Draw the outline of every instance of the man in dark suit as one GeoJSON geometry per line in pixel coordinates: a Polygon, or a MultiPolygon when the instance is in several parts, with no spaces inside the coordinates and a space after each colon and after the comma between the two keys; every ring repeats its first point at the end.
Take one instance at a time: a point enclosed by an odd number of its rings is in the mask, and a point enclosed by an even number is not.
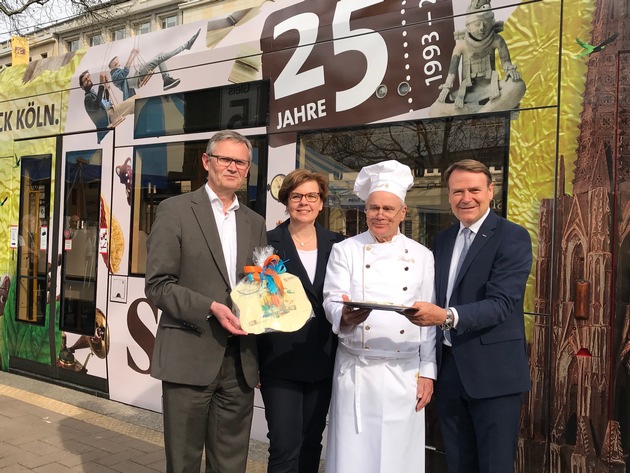
{"type": "Polygon", "coordinates": [[[151,375],[162,380],[165,445],[168,473],[199,472],[204,445],[206,454],[206,472],[245,472],[253,408],[254,388],[258,382],[256,344],[255,338],[244,331],[232,310],[230,290],[244,275],[244,266],[253,264],[253,249],[267,245],[265,223],[262,217],[239,203],[235,193],[241,186],[251,165],[252,147],[248,139],[233,131],[218,132],[210,141],[202,158],[203,166],[208,172],[208,183],[196,191],[167,199],[160,204],[147,244],[148,251],[145,290],[149,300],[162,310],[152,360],[151,375]]]}
{"type": "Polygon", "coordinates": [[[107,82],[107,78],[105,74],[101,72],[100,79],[100,83],[96,92],[93,91],[93,83],[89,71],[86,70],[79,75],[79,84],[85,93],[84,100],[84,106],[88,115],[93,122],[97,129],[97,141],[99,144],[108,132],[108,127],[110,123],[110,118],[113,107],[109,95],[109,91],[106,86],[107,82]]]}
{"type": "Polygon", "coordinates": [[[435,243],[436,271],[436,305],[425,302],[414,303],[415,313],[409,318],[418,325],[438,325],[437,356],[439,370],[436,386],[436,397],[448,468],[450,473],[504,473],[513,471],[517,447],[522,394],[531,388],[524,326],[523,297],[532,262],[532,249],[529,234],[524,228],[496,215],[489,207],[493,196],[493,186],[491,174],[485,165],[475,160],[463,160],[452,165],[444,173],[451,209],[460,222],[438,234],[435,243]]]}

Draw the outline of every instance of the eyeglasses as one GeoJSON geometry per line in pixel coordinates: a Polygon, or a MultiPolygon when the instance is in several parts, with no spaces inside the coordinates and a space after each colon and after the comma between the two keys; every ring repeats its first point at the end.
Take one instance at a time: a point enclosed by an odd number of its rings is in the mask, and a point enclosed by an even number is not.
{"type": "Polygon", "coordinates": [[[302,201],[302,198],[305,198],[307,202],[313,203],[318,201],[320,197],[320,193],[308,193],[304,194],[298,193],[291,193],[289,196],[289,200],[295,203],[298,203],[302,201]]]}
{"type": "Polygon", "coordinates": [[[382,207],[378,206],[370,206],[365,209],[365,215],[371,218],[378,216],[380,212],[386,219],[391,220],[404,208],[402,206],[397,210],[393,207],[386,206],[382,207]]]}
{"type": "Polygon", "coordinates": [[[223,167],[229,167],[233,162],[238,170],[243,170],[248,169],[251,163],[250,161],[246,160],[241,160],[228,157],[221,156],[210,154],[211,157],[216,158],[219,165],[223,167]]]}

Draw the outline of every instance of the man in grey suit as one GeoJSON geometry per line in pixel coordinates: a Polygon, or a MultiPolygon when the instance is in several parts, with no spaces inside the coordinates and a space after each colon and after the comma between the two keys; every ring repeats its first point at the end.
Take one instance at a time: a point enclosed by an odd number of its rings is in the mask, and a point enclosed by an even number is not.
{"type": "Polygon", "coordinates": [[[162,311],[153,354],[151,376],[162,380],[165,447],[168,473],[199,473],[204,445],[206,454],[206,472],[245,472],[253,408],[254,388],[258,381],[256,343],[254,336],[246,334],[232,310],[230,291],[244,275],[244,266],[252,264],[253,249],[267,245],[265,222],[262,217],[239,203],[235,193],[241,186],[248,172],[252,158],[252,146],[248,139],[233,131],[222,131],[214,135],[201,159],[208,174],[208,183],[195,191],[167,199],[160,204],[147,244],[148,253],[145,287],[147,298],[162,311]]]}

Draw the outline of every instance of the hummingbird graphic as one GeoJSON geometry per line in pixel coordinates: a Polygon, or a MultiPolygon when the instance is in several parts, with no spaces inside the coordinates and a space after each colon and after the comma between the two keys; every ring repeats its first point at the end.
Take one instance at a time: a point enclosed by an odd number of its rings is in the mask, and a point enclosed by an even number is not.
{"type": "Polygon", "coordinates": [[[618,33],[615,33],[609,37],[597,46],[594,46],[581,40],[578,38],[575,39],[580,46],[585,50],[576,55],[576,59],[595,52],[598,52],[604,49],[606,45],[610,44],[610,43],[614,42],[618,35],[618,33]]]}

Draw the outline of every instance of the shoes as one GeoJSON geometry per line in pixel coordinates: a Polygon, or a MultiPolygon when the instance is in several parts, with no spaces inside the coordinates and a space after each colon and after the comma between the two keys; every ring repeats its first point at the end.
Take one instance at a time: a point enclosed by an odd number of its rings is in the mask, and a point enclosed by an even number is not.
{"type": "Polygon", "coordinates": [[[180,84],[181,80],[177,78],[178,79],[176,79],[169,76],[164,79],[164,85],[163,90],[168,90],[175,87],[180,84]]]}
{"type": "Polygon", "coordinates": [[[200,33],[201,29],[199,29],[189,40],[189,41],[185,43],[184,48],[185,49],[189,51],[196,40],[200,33]]]}

